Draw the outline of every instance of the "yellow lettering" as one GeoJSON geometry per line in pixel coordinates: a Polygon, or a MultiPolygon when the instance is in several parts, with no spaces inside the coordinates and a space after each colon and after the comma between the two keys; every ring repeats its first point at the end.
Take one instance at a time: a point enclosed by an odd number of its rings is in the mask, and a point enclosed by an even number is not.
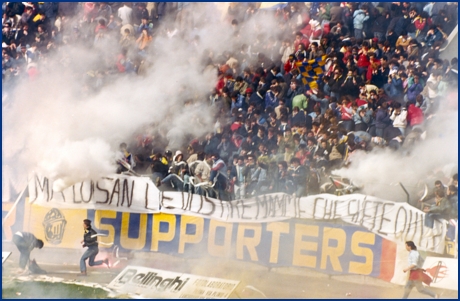
{"type": "Polygon", "coordinates": [[[123,212],[122,217],[120,237],[120,244],[123,248],[130,249],[138,250],[142,249],[145,245],[146,240],[147,218],[147,214],[139,214],[139,233],[137,238],[132,238],[128,237],[129,231],[129,222],[131,214],[127,212],[123,212]]]}
{"type": "Polygon", "coordinates": [[[344,254],[345,248],[346,238],[346,234],[344,230],[340,228],[334,228],[324,227],[322,248],[321,265],[321,269],[326,269],[328,256],[329,257],[334,271],[342,271],[342,268],[340,264],[339,257],[344,254]],[[337,241],[337,246],[333,247],[329,246],[329,241],[332,239],[337,241]]]}
{"type": "Polygon", "coordinates": [[[175,235],[176,219],[175,215],[159,213],[153,215],[152,229],[152,234],[151,251],[158,251],[159,241],[172,241],[175,235]],[[168,232],[160,232],[160,223],[168,223],[168,232]]]}
{"type": "Polygon", "coordinates": [[[351,261],[349,265],[349,272],[352,273],[366,275],[371,275],[373,268],[373,251],[369,248],[360,247],[360,243],[361,244],[375,245],[375,234],[372,233],[368,233],[360,231],[356,231],[352,237],[351,246],[351,250],[353,254],[358,256],[365,257],[365,263],[351,261]]]}
{"type": "Polygon", "coordinates": [[[278,258],[280,242],[280,234],[283,233],[289,233],[289,223],[275,222],[271,223],[267,223],[267,230],[268,231],[272,232],[272,236],[270,253],[270,257],[269,262],[272,263],[276,263],[278,262],[278,258]]]}
{"type": "Polygon", "coordinates": [[[301,254],[303,250],[308,251],[318,251],[318,242],[308,242],[302,240],[303,236],[318,237],[319,233],[319,226],[306,225],[300,224],[295,224],[295,235],[293,253],[293,265],[297,266],[301,266],[315,268],[316,266],[316,256],[306,255],[301,254]]]}
{"type": "Polygon", "coordinates": [[[117,213],[116,211],[102,210],[96,210],[95,213],[94,224],[97,229],[103,230],[107,230],[108,232],[108,236],[106,237],[102,236],[98,237],[98,239],[101,243],[98,247],[107,248],[111,247],[111,244],[114,243],[115,239],[115,229],[112,225],[108,224],[104,224],[100,222],[104,218],[116,219],[117,213]]]}
{"type": "Polygon", "coordinates": [[[208,239],[208,253],[213,256],[220,257],[225,257],[231,250],[231,242],[233,226],[233,223],[227,223],[219,221],[212,219],[210,219],[208,239]],[[225,228],[224,238],[223,236],[224,241],[223,245],[217,245],[215,241],[216,241],[216,232],[217,228],[225,228]]]}
{"type": "Polygon", "coordinates": [[[252,261],[258,261],[258,257],[257,252],[255,248],[260,243],[261,239],[261,224],[248,224],[240,223],[238,227],[237,235],[236,246],[237,259],[244,259],[244,247],[246,247],[249,252],[250,257],[252,261]],[[253,230],[254,234],[253,237],[245,237],[245,230],[253,230]]]}
{"type": "Polygon", "coordinates": [[[201,241],[203,237],[204,219],[199,217],[186,216],[182,215],[181,218],[180,232],[179,243],[179,248],[178,253],[184,253],[185,249],[185,244],[188,243],[195,244],[201,241]],[[195,234],[186,234],[187,225],[195,225],[195,234]]]}

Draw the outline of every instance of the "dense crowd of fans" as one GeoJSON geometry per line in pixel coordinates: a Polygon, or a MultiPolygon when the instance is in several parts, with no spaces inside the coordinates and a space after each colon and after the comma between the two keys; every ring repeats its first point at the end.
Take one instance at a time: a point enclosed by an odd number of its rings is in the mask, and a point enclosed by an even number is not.
{"type": "MultiPolygon", "coordinates": [[[[183,149],[166,150],[167,142],[164,133],[141,133],[119,147],[125,158],[118,171],[149,175],[158,186],[207,195],[229,200],[273,192],[285,192],[299,196],[317,194],[333,170],[347,166],[354,151],[372,152],[374,148],[389,148],[409,155],[412,146],[422,139],[431,117],[443,106],[450,105],[445,97],[451,89],[456,91],[458,66],[457,57],[448,61],[439,58],[440,51],[447,43],[448,36],[457,25],[457,2],[378,2],[356,3],[298,2],[265,9],[253,3],[230,3],[224,20],[232,30],[231,44],[237,46],[218,54],[204,51],[201,57],[202,69],[215,68],[217,75],[216,87],[207,96],[195,101],[207,102],[216,112],[215,129],[204,137],[190,137],[183,149]],[[259,34],[251,43],[240,43],[240,37],[249,21],[259,15],[278,26],[278,32],[272,35],[259,34]],[[304,85],[304,76],[299,71],[298,64],[309,60],[325,61],[321,76],[314,79],[315,84],[304,85]]],[[[190,16],[196,3],[157,2],[153,3],[59,3],[3,2],[2,63],[2,86],[7,87],[20,83],[19,79],[35,80],[45,70],[48,60],[63,45],[81,45],[96,48],[109,36],[118,42],[115,59],[106,61],[104,67],[86,73],[85,95],[99,92],[111,76],[127,74],[141,76],[148,74],[150,50],[157,36],[181,36],[194,25],[190,16]],[[164,21],[174,25],[162,27],[164,21]]],[[[456,195],[456,184],[449,187],[449,196],[456,195]]],[[[194,44],[200,37],[191,37],[189,43],[194,44]]],[[[455,200],[448,203],[456,206],[455,200]]]]}

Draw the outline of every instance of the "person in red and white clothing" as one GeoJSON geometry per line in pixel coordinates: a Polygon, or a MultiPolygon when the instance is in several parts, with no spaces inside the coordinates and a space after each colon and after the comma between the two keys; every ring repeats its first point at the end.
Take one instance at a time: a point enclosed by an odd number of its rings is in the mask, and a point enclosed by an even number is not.
{"type": "Polygon", "coordinates": [[[415,286],[420,293],[425,294],[437,299],[439,298],[439,295],[428,289],[423,287],[422,281],[428,285],[432,282],[432,279],[426,274],[422,268],[423,259],[421,257],[413,241],[406,241],[406,250],[409,251],[409,255],[408,260],[409,266],[402,270],[404,273],[408,272],[410,273],[409,278],[405,286],[404,292],[403,299],[406,299],[413,288],[415,286]]]}
{"type": "Polygon", "coordinates": [[[352,105],[351,101],[347,98],[343,98],[341,106],[340,104],[340,109],[342,124],[341,124],[343,128],[347,130],[348,132],[353,130],[353,114],[352,105]]]}

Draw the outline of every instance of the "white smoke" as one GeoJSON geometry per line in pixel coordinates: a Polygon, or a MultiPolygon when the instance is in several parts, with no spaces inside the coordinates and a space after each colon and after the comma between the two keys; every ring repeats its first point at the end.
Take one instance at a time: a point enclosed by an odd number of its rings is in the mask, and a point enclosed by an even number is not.
{"type": "MultiPolygon", "coordinates": [[[[25,185],[23,175],[32,172],[41,174],[56,182],[54,189],[60,190],[74,183],[89,179],[94,179],[115,172],[118,147],[121,142],[131,142],[134,133],[153,125],[162,136],[169,138],[169,147],[174,151],[190,141],[183,141],[190,136],[198,137],[213,130],[215,113],[206,96],[215,86],[217,79],[217,68],[206,68],[200,63],[204,50],[209,50],[216,58],[225,50],[240,50],[242,43],[250,44],[260,32],[275,34],[276,25],[271,18],[263,15],[254,18],[240,36],[234,38],[230,22],[221,22],[227,6],[213,3],[192,3],[187,9],[189,16],[179,22],[162,24],[158,30],[158,34],[154,39],[146,61],[149,66],[146,76],[112,75],[101,76],[108,84],[97,93],[84,93],[99,77],[90,78],[87,71],[95,72],[109,65],[115,67],[116,57],[119,53],[118,36],[112,39],[108,37],[90,49],[76,43],[60,47],[55,55],[39,63],[40,78],[35,81],[24,81],[13,91],[8,91],[8,102],[4,102],[3,119],[3,157],[10,173],[7,180],[18,186],[25,185]],[[179,29],[172,39],[162,33],[179,29]],[[179,30],[186,25],[191,26],[185,35],[179,30]]],[[[67,23],[69,27],[78,22],[74,20],[67,23]]],[[[3,195],[8,201],[12,197],[3,195]]]]}
{"type": "MultiPolygon", "coordinates": [[[[449,104],[449,100],[446,96],[441,102],[440,109],[432,119],[427,121],[426,134],[426,139],[419,142],[413,150],[407,156],[401,151],[396,152],[389,149],[378,150],[368,153],[360,152],[353,155],[353,161],[349,167],[336,171],[335,174],[352,179],[357,184],[363,186],[362,193],[394,201],[406,201],[406,194],[399,184],[403,185],[409,193],[412,200],[417,197],[419,192],[423,189],[425,183],[430,187],[434,186],[434,181],[439,179],[446,185],[458,168],[458,108],[449,104]]],[[[448,97],[459,97],[456,90],[448,97]]]]}

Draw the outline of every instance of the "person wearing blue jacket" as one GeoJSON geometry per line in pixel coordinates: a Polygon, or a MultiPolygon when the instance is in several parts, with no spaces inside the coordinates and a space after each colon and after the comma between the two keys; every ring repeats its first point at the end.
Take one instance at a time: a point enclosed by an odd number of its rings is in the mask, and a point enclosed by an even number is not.
{"type": "Polygon", "coordinates": [[[382,137],[383,139],[384,129],[390,125],[392,121],[391,121],[389,112],[388,111],[388,103],[384,102],[381,107],[378,108],[376,114],[375,120],[376,136],[382,137]]]}
{"type": "Polygon", "coordinates": [[[317,91],[317,95],[315,94],[310,90],[307,92],[311,100],[316,101],[314,102],[319,103],[321,110],[321,115],[324,115],[329,106],[329,100],[322,91],[317,91]]]}
{"type": "Polygon", "coordinates": [[[91,226],[91,220],[85,219],[83,222],[84,234],[84,238],[81,242],[83,247],[89,247],[82,256],[80,262],[80,269],[81,273],[77,276],[87,276],[86,267],[86,259],[89,259],[89,266],[95,266],[105,264],[109,267],[109,262],[108,258],[102,260],[94,261],[98,253],[99,253],[97,237],[97,233],[91,226]]]}
{"type": "Polygon", "coordinates": [[[308,174],[307,170],[306,170],[305,166],[300,165],[300,160],[295,157],[290,160],[291,167],[289,169],[289,177],[292,181],[294,190],[293,195],[298,198],[302,197],[306,192],[306,182],[308,174]]]}
{"type": "Polygon", "coordinates": [[[353,17],[354,35],[356,39],[362,39],[363,37],[363,23],[369,19],[368,7],[366,4],[362,4],[360,9],[356,10],[353,15],[353,17]]]}
{"type": "Polygon", "coordinates": [[[420,82],[419,76],[415,74],[414,79],[414,83],[408,87],[407,93],[404,98],[406,104],[408,102],[415,104],[416,102],[416,98],[423,90],[423,86],[420,82]]]}
{"type": "Polygon", "coordinates": [[[436,41],[441,41],[443,40],[443,36],[442,32],[438,29],[437,25],[433,24],[434,25],[431,25],[429,30],[428,31],[426,36],[423,41],[425,43],[422,43],[423,46],[432,47],[436,41]]]}
{"type": "Polygon", "coordinates": [[[391,99],[400,98],[401,95],[402,97],[402,81],[400,77],[399,77],[397,73],[393,73],[388,76],[388,83],[383,86],[385,92],[391,99]]]}

